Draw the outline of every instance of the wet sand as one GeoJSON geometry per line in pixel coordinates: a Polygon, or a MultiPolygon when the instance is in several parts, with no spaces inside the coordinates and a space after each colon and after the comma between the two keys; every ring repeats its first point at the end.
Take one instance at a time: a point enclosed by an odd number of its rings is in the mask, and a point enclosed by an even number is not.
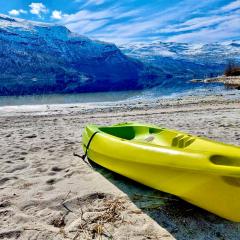
{"type": "Polygon", "coordinates": [[[0,107],[0,222],[0,239],[149,239],[238,239],[240,235],[240,224],[230,222],[189,204],[171,195],[154,190],[113,173],[96,165],[88,166],[72,153],[82,154],[81,143],[81,134],[85,125],[91,123],[106,125],[122,122],[134,121],[150,123],[233,144],[240,145],[240,99],[238,95],[234,94],[227,97],[220,94],[219,96],[195,97],[191,96],[182,98],[145,101],[91,104],[48,105],[8,107],[0,107]]]}

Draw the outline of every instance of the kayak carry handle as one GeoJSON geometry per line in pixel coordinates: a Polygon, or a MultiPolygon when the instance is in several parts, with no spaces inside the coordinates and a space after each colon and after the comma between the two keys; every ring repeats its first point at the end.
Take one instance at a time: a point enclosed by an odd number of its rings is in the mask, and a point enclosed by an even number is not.
{"type": "Polygon", "coordinates": [[[210,160],[213,164],[218,165],[227,166],[236,167],[240,167],[240,157],[234,157],[236,156],[231,157],[222,155],[212,155],[210,158],[210,160]]]}

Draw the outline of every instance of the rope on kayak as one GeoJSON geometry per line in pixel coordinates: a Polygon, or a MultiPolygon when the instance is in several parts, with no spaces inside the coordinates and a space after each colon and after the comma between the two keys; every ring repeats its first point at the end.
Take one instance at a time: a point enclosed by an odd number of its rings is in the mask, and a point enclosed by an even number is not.
{"type": "Polygon", "coordinates": [[[97,133],[100,133],[97,131],[93,133],[88,142],[86,146],[86,149],[85,154],[81,155],[79,155],[75,153],[73,153],[73,155],[78,157],[82,159],[84,162],[90,166],[91,166],[88,160],[85,159],[89,156],[87,156],[90,145],[94,137],[97,133]]]}

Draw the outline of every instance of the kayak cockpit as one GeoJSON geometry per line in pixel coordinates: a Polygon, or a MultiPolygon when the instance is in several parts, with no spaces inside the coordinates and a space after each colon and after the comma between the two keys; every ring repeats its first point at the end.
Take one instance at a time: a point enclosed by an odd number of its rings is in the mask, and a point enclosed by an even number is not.
{"type": "Polygon", "coordinates": [[[192,137],[192,136],[184,134],[180,134],[177,132],[169,130],[167,130],[163,128],[158,128],[143,126],[114,126],[110,127],[102,127],[98,129],[105,133],[106,133],[124,140],[128,140],[140,143],[154,144],[154,145],[170,147],[174,147],[183,148],[189,146],[196,139],[192,137]]]}

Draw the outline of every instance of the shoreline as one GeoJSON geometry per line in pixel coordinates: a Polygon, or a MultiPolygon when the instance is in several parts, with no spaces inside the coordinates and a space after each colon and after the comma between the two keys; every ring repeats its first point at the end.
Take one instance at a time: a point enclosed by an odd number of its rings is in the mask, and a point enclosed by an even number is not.
{"type": "Polygon", "coordinates": [[[195,83],[220,83],[224,84],[225,87],[231,89],[235,89],[240,90],[240,76],[220,76],[216,77],[201,79],[196,79],[190,80],[190,82],[195,83]]]}
{"type": "Polygon", "coordinates": [[[187,104],[202,103],[206,102],[208,103],[212,102],[221,103],[238,102],[240,99],[240,92],[236,91],[225,91],[227,92],[213,94],[213,93],[206,95],[202,94],[194,96],[195,95],[186,95],[157,97],[153,98],[130,99],[115,101],[92,102],[74,103],[66,103],[34,104],[10,105],[6,105],[0,106],[0,113],[3,114],[9,112],[23,113],[24,114],[38,112],[47,112],[49,109],[53,115],[53,110],[80,109],[88,109],[116,108],[128,105],[130,107],[137,107],[139,109],[147,107],[151,107],[151,105],[175,105],[183,103],[187,104]]]}
{"type": "Polygon", "coordinates": [[[136,240],[145,239],[237,239],[240,233],[240,224],[227,221],[173,196],[144,186],[97,166],[90,167],[73,155],[73,151],[82,155],[81,142],[81,134],[85,124],[94,123],[100,125],[105,125],[133,121],[146,122],[169,128],[176,129],[189,133],[240,146],[240,135],[239,131],[240,115],[240,98],[238,94],[226,96],[220,95],[179,97],[175,99],[154,99],[150,101],[138,100],[134,102],[123,102],[98,104],[76,104],[0,107],[0,160],[1,164],[0,189],[0,225],[4,227],[0,231],[0,238],[21,239],[26,239],[30,237],[34,239],[93,239],[93,233],[97,237],[96,227],[101,225],[102,239],[130,239],[136,240]],[[106,210],[112,207],[116,210],[110,212],[106,210]]]}
{"type": "Polygon", "coordinates": [[[62,105],[97,104],[97,105],[125,103],[126,102],[133,103],[136,101],[146,101],[144,102],[163,100],[173,100],[177,98],[185,98],[194,96],[199,98],[204,97],[215,95],[223,95],[227,97],[234,95],[238,95],[238,91],[233,89],[224,89],[224,87],[215,84],[211,88],[200,86],[193,88],[187,88],[187,85],[179,91],[178,87],[174,92],[170,92],[163,94],[160,93],[165,91],[163,90],[169,90],[164,88],[163,89],[156,87],[150,89],[140,90],[136,90],[105,92],[86,93],[70,94],[53,94],[31,95],[7,96],[0,96],[0,107],[20,107],[25,106],[62,105]],[[152,93],[149,95],[150,91],[152,93]]]}

